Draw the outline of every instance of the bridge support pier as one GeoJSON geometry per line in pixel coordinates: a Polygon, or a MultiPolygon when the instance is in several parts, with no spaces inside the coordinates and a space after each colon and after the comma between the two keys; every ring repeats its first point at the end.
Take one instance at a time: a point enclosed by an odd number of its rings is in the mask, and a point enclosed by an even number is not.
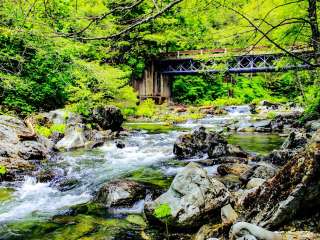
{"type": "Polygon", "coordinates": [[[158,71],[155,61],[152,61],[146,68],[143,75],[142,79],[138,79],[134,80],[133,85],[136,91],[138,92],[139,100],[142,101],[148,98],[154,99],[157,104],[161,104],[165,101],[171,101],[171,82],[169,77],[167,74],[163,74],[158,71]]]}

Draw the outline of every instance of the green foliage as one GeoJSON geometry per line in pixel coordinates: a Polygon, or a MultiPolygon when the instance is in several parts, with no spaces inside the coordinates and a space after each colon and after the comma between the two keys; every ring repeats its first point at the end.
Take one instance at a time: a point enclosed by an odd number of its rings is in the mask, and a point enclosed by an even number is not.
{"type": "Polygon", "coordinates": [[[7,170],[5,166],[0,165],[0,175],[2,175],[6,174],[7,170]]]}
{"type": "Polygon", "coordinates": [[[314,85],[310,86],[306,89],[304,97],[299,97],[298,100],[306,106],[305,112],[304,113],[300,120],[301,123],[305,123],[307,121],[318,119],[320,118],[320,85],[314,85]]]}
{"type": "Polygon", "coordinates": [[[64,134],[65,132],[66,125],[64,124],[53,124],[50,128],[50,129],[52,133],[55,132],[61,133],[64,134]]]}
{"type": "Polygon", "coordinates": [[[123,109],[133,109],[137,100],[136,94],[131,87],[127,85],[128,77],[131,73],[106,65],[101,65],[96,62],[88,62],[77,60],[72,73],[75,80],[75,85],[70,85],[67,91],[70,96],[69,101],[70,103],[68,107],[70,110],[80,113],[85,116],[89,115],[93,108],[110,104],[117,106],[123,109]]]}
{"type": "Polygon", "coordinates": [[[154,210],[154,215],[159,219],[165,219],[169,217],[170,215],[171,217],[171,209],[168,203],[164,203],[166,204],[161,204],[157,206],[154,210]]]}
{"type": "Polygon", "coordinates": [[[42,126],[37,124],[35,127],[35,129],[36,133],[42,136],[47,137],[47,138],[51,136],[53,132],[58,132],[64,134],[65,132],[65,128],[66,128],[65,124],[53,124],[49,127],[45,126],[42,126]]]}
{"type": "Polygon", "coordinates": [[[156,106],[154,100],[150,99],[146,99],[141,103],[140,104],[137,108],[136,115],[139,116],[148,117],[150,118],[154,116],[156,112],[156,106]]]}
{"type": "Polygon", "coordinates": [[[271,120],[275,119],[277,115],[274,111],[269,111],[267,114],[267,118],[271,120]]]}
{"type": "Polygon", "coordinates": [[[188,104],[196,104],[208,100],[212,100],[224,94],[225,87],[222,83],[222,79],[217,74],[214,78],[210,78],[206,76],[177,76],[173,83],[173,96],[175,101],[178,102],[188,104]]]}
{"type": "Polygon", "coordinates": [[[226,98],[219,98],[213,101],[212,101],[210,105],[219,106],[219,107],[222,106],[236,105],[240,105],[244,103],[243,99],[239,98],[228,98],[224,97],[226,98]]]}
{"type": "Polygon", "coordinates": [[[44,126],[36,125],[35,128],[35,130],[37,134],[48,138],[52,133],[51,131],[48,127],[44,126]]]}

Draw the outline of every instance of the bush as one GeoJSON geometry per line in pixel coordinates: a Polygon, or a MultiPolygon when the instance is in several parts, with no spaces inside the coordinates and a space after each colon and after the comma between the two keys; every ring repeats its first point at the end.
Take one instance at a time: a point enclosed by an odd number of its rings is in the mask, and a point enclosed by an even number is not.
{"type": "Polygon", "coordinates": [[[137,108],[136,114],[137,116],[148,117],[150,118],[154,116],[156,112],[156,106],[154,100],[150,99],[147,99],[141,103],[137,108]]]}
{"type": "Polygon", "coordinates": [[[62,107],[67,99],[67,94],[65,90],[66,86],[72,82],[69,70],[71,61],[70,57],[62,52],[56,51],[53,41],[37,36],[12,31],[5,28],[0,28],[0,59],[2,66],[2,72],[0,69],[0,83],[1,99],[2,103],[10,109],[20,114],[25,115],[29,113],[40,109],[45,111],[57,108],[62,107]]]}
{"type": "Polygon", "coordinates": [[[174,79],[173,86],[173,95],[174,101],[181,103],[190,104],[195,104],[200,103],[207,100],[212,100],[216,98],[225,94],[226,92],[226,87],[223,85],[222,80],[219,75],[215,75],[215,78],[211,78],[204,76],[179,76],[174,79]]]}
{"type": "Polygon", "coordinates": [[[63,124],[53,124],[49,127],[45,126],[36,125],[35,128],[36,133],[42,136],[47,137],[47,138],[51,136],[53,132],[58,132],[64,134],[65,132],[65,127],[67,127],[63,124]]]}
{"type": "Polygon", "coordinates": [[[306,89],[304,98],[299,96],[298,101],[306,107],[305,111],[300,120],[301,124],[311,120],[315,120],[320,118],[320,86],[314,85],[312,86],[311,86],[306,89]]]}

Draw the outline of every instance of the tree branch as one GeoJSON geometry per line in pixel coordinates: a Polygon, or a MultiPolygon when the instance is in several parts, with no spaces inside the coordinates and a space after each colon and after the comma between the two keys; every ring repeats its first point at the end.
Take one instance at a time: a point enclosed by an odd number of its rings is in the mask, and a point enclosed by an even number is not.
{"type": "Polygon", "coordinates": [[[137,27],[143,24],[155,19],[159,17],[172,8],[179,3],[183,1],[184,0],[174,0],[160,11],[135,23],[123,30],[118,33],[112,35],[99,37],[85,38],[79,38],[77,39],[84,40],[106,40],[116,38],[127,33],[131,31],[137,27]]]}
{"type": "Polygon", "coordinates": [[[265,32],[260,29],[260,27],[255,24],[251,19],[241,12],[229,6],[223,4],[215,0],[214,2],[215,2],[218,6],[223,7],[235,13],[240,16],[244,19],[265,38],[276,47],[287,54],[288,55],[303,62],[304,63],[311,66],[312,67],[316,67],[315,65],[298,56],[287,50],[280,45],[268,36],[265,32]]]}
{"type": "Polygon", "coordinates": [[[92,20],[87,26],[80,30],[80,31],[67,34],[64,34],[65,37],[70,37],[79,35],[83,33],[88,29],[95,23],[97,23],[96,24],[100,22],[108,16],[118,11],[124,11],[132,9],[137,6],[141,4],[144,0],[137,0],[136,2],[129,6],[123,7],[117,7],[108,12],[104,14],[99,17],[93,18],[92,20]]]}

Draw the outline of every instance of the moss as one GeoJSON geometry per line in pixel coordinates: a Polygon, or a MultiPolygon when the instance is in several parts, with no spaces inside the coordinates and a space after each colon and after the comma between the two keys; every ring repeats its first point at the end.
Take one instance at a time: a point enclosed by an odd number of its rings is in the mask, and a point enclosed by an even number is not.
{"type": "Polygon", "coordinates": [[[160,187],[161,188],[166,189],[170,186],[172,181],[172,177],[168,177],[164,176],[162,172],[159,170],[155,170],[151,168],[141,168],[129,174],[126,178],[130,180],[134,180],[135,181],[160,187]]]}
{"type": "Polygon", "coordinates": [[[99,203],[93,202],[89,202],[87,203],[81,204],[71,207],[71,213],[74,215],[82,214],[91,215],[102,217],[104,217],[108,216],[108,213],[106,207],[99,203]]]}
{"type": "Polygon", "coordinates": [[[13,196],[12,195],[14,191],[12,188],[0,188],[0,203],[4,201],[10,200],[13,196]]]}
{"type": "Polygon", "coordinates": [[[8,224],[4,230],[6,232],[4,233],[0,231],[0,235],[6,234],[6,238],[5,236],[4,239],[43,239],[42,236],[43,236],[47,233],[52,231],[58,228],[60,226],[56,224],[51,222],[42,222],[38,220],[26,220],[22,221],[18,221],[13,223],[8,224]]]}
{"type": "Polygon", "coordinates": [[[142,227],[146,227],[147,225],[147,224],[144,219],[141,215],[128,215],[126,218],[127,221],[133,224],[138,225],[142,227]]]}

